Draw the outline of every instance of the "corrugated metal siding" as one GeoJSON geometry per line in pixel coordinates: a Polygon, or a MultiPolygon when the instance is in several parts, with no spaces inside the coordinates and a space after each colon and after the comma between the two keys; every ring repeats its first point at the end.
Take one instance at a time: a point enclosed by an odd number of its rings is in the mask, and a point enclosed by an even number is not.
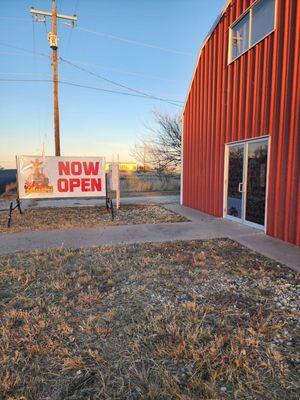
{"type": "Polygon", "coordinates": [[[267,215],[267,234],[300,245],[300,77],[300,0],[277,0],[276,9],[276,27],[274,32],[232,63],[227,66],[228,44],[228,28],[255,0],[233,0],[229,5],[219,23],[202,49],[201,54],[187,100],[183,117],[184,121],[183,174],[183,204],[216,216],[223,216],[224,147],[224,143],[257,137],[270,134],[270,152],[267,215]]]}

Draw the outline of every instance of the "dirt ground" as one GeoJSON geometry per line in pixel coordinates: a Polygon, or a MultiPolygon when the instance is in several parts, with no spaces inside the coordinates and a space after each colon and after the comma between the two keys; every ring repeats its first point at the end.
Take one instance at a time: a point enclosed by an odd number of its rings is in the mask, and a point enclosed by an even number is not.
{"type": "Polygon", "coordinates": [[[142,224],[147,223],[151,224],[177,222],[187,221],[187,219],[167,209],[160,205],[154,204],[140,205],[135,204],[131,205],[125,205],[116,211],[114,222],[104,206],[99,207],[89,206],[63,207],[60,208],[56,207],[38,208],[26,209],[21,216],[17,209],[13,213],[12,225],[9,229],[7,226],[8,212],[0,212],[0,233],[11,233],[29,231],[45,230],[62,229],[76,227],[95,227],[132,224],[142,224]]]}
{"type": "Polygon", "coordinates": [[[296,306],[300,291],[299,274],[247,249],[228,239],[136,245],[78,250],[60,249],[2,256],[0,260],[0,307],[1,313],[0,336],[0,376],[2,399],[73,399],[180,399],[231,399],[284,400],[299,399],[299,380],[296,371],[299,366],[299,310],[296,306]]]}

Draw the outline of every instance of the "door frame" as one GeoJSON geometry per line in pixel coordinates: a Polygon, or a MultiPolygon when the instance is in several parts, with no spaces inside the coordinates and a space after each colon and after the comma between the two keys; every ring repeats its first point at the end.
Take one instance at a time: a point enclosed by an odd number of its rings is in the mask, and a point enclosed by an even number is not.
{"type": "Polygon", "coordinates": [[[228,142],[224,144],[225,148],[224,155],[224,168],[223,191],[223,218],[224,218],[253,227],[257,229],[262,230],[266,233],[267,227],[267,217],[268,189],[269,175],[270,153],[270,149],[271,141],[269,135],[266,135],[240,141],[228,142]],[[267,163],[266,184],[265,207],[264,225],[260,225],[256,223],[245,220],[246,204],[247,177],[248,161],[248,143],[254,142],[265,141],[266,139],[268,142],[267,163]],[[242,207],[242,214],[241,218],[234,217],[227,214],[227,207],[228,185],[229,159],[229,152],[230,146],[234,146],[237,145],[244,145],[243,173],[243,184],[242,207]]]}

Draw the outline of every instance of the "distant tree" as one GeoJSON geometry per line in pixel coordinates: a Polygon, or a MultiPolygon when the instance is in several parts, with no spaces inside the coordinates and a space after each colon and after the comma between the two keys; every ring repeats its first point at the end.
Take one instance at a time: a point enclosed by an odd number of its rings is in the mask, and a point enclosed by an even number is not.
{"type": "Polygon", "coordinates": [[[154,117],[154,124],[145,126],[150,133],[149,137],[142,139],[140,139],[131,152],[132,157],[139,163],[160,173],[173,170],[181,165],[181,151],[182,129],[182,121],[180,115],[172,115],[155,110],[153,113],[154,117]]]}
{"type": "Polygon", "coordinates": [[[4,167],[0,165],[0,170],[4,170],[4,167]]]}
{"type": "Polygon", "coordinates": [[[180,115],[171,115],[167,113],[163,113],[155,110],[154,117],[155,125],[147,128],[153,133],[154,144],[152,150],[152,157],[155,164],[155,169],[159,172],[161,172],[179,167],[181,163],[181,151],[182,129],[182,120],[180,115]]]}
{"type": "Polygon", "coordinates": [[[138,163],[139,167],[138,169],[143,171],[144,172],[148,171],[153,169],[152,150],[153,143],[151,143],[151,139],[144,138],[140,138],[131,150],[130,152],[131,158],[132,156],[137,163],[138,163]]]}

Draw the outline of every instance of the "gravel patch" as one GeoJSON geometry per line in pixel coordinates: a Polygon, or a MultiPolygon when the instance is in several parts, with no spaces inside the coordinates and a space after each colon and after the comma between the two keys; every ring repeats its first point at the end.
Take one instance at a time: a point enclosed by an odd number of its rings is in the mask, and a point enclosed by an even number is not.
{"type": "Polygon", "coordinates": [[[111,226],[131,224],[155,224],[162,223],[183,222],[188,220],[172,211],[167,209],[160,205],[154,204],[140,205],[135,204],[131,205],[125,205],[116,210],[116,215],[113,222],[111,216],[104,206],[97,207],[91,206],[61,207],[63,208],[54,207],[26,209],[21,216],[17,209],[14,211],[11,228],[7,228],[7,221],[8,213],[0,212],[0,233],[11,233],[29,231],[40,231],[80,227],[94,227],[111,226]]]}

